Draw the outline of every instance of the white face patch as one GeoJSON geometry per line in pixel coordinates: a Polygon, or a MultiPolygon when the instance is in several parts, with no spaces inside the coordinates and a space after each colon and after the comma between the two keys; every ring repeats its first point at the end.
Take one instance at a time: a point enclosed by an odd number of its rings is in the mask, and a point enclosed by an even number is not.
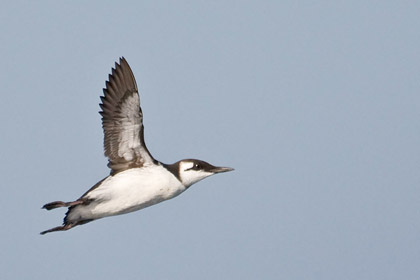
{"type": "Polygon", "coordinates": [[[181,172],[183,171],[187,171],[189,169],[193,168],[194,164],[193,162],[181,162],[180,165],[181,172]]]}
{"type": "Polygon", "coordinates": [[[188,187],[197,182],[209,176],[213,175],[213,173],[204,171],[202,170],[197,170],[193,169],[194,165],[194,162],[190,161],[186,161],[184,162],[180,162],[179,167],[180,168],[179,172],[181,181],[184,186],[188,187]]]}

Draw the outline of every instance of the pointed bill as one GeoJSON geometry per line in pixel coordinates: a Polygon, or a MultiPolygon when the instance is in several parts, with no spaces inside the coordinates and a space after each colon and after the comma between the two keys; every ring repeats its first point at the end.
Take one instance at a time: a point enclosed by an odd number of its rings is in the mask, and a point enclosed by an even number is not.
{"type": "Polygon", "coordinates": [[[234,168],[228,167],[214,167],[211,171],[211,172],[216,173],[220,173],[232,171],[234,170],[234,168]]]}

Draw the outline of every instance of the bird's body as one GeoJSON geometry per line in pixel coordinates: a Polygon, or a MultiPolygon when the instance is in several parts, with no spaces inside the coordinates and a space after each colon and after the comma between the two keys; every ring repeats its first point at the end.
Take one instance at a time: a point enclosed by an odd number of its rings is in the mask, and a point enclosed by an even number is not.
{"type": "Polygon", "coordinates": [[[57,201],[46,204],[43,208],[49,210],[59,207],[69,207],[63,225],[41,232],[43,234],[54,231],[67,230],[75,226],[105,217],[123,214],[139,210],[174,197],[180,194],[193,184],[213,174],[234,170],[227,167],[216,167],[204,161],[192,159],[182,160],[170,165],[164,164],[154,159],[149,152],[144,142],[143,128],[143,119],[137,87],[133,74],[125,58],[120,58],[120,64],[116,64],[111,74],[104,90],[101,107],[103,111],[101,112],[105,138],[104,142],[105,154],[109,159],[108,165],[111,169],[111,174],[99,182],[77,200],[70,202],[57,201]]]}
{"type": "Polygon", "coordinates": [[[108,177],[104,179],[100,185],[86,194],[84,198],[93,202],[85,205],[81,204],[72,209],[67,216],[67,221],[72,222],[82,220],[98,219],[103,217],[128,213],[134,211],[141,209],[174,197],[183,192],[186,188],[175,176],[160,165],[152,165],[141,168],[132,168],[108,177]]]}

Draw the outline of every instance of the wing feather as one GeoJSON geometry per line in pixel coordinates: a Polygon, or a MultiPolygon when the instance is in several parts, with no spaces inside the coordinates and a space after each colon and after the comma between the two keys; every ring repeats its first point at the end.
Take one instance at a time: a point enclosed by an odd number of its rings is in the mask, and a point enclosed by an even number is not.
{"type": "Polygon", "coordinates": [[[136,83],[134,76],[126,60],[122,57],[112,70],[104,89],[104,96],[101,96],[101,104],[100,104],[104,134],[104,151],[109,160],[109,165],[112,174],[131,168],[154,163],[155,161],[149,152],[144,142],[144,134],[143,117],[140,105],[140,100],[136,83]]]}

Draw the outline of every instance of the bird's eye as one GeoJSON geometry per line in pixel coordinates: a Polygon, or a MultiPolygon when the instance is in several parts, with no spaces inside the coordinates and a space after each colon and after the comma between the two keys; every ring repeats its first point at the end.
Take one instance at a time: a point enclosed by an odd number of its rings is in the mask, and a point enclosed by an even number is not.
{"type": "Polygon", "coordinates": [[[196,170],[200,170],[201,168],[200,164],[196,163],[194,165],[194,169],[196,170]]]}

